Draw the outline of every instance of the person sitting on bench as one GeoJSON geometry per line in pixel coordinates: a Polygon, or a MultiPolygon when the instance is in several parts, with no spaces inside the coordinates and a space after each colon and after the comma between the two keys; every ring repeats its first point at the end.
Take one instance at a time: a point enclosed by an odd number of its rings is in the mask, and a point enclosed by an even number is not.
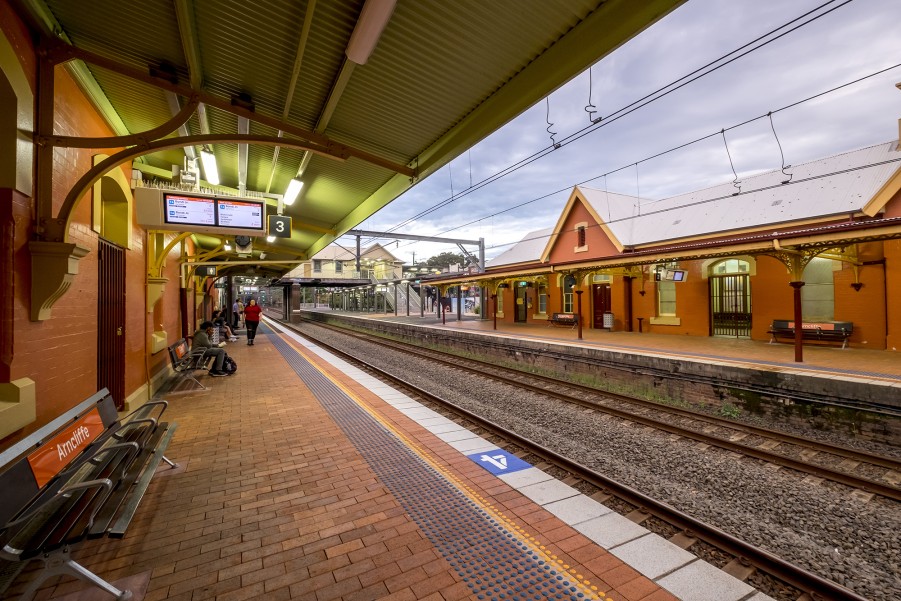
{"type": "Polygon", "coordinates": [[[231,328],[227,324],[221,310],[214,310],[212,314],[211,320],[215,327],[219,327],[224,329],[229,340],[231,342],[237,341],[238,339],[231,328]]]}
{"type": "Polygon", "coordinates": [[[214,357],[214,363],[209,372],[210,376],[221,377],[229,375],[223,368],[225,358],[226,354],[225,350],[213,344],[211,340],[214,326],[211,321],[204,321],[195,333],[193,338],[192,349],[196,349],[205,348],[204,358],[214,357]]]}

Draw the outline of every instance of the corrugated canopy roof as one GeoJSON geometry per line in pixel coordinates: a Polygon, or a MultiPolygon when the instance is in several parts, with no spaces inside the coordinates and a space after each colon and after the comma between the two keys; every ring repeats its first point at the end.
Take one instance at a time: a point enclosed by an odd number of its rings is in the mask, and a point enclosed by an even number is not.
{"type": "MultiPolygon", "coordinates": [[[[69,66],[98,106],[109,101],[105,116],[119,134],[138,133],[166,122],[172,115],[172,93],[184,104],[192,93],[200,93],[206,108],[206,119],[194,115],[186,124],[188,135],[211,134],[234,138],[238,131],[238,114],[250,118],[250,136],[284,136],[316,143],[317,153],[297,148],[250,145],[245,183],[248,190],[281,194],[299,171],[305,184],[301,198],[286,212],[294,218],[292,239],[279,239],[276,246],[254,245],[272,258],[311,256],[407,190],[417,180],[427,176],[680,4],[684,0],[459,0],[399,0],[365,65],[349,61],[344,54],[363,10],[363,0],[329,1],[302,0],[256,3],[231,0],[149,0],[127,4],[114,0],[11,0],[14,7],[32,29],[62,43],[69,66]]],[[[212,142],[224,186],[239,188],[238,142],[212,142]]],[[[168,149],[143,157],[145,173],[162,177],[185,157],[180,149],[168,149]]],[[[376,12],[391,0],[369,0],[367,7],[376,12]]]]}

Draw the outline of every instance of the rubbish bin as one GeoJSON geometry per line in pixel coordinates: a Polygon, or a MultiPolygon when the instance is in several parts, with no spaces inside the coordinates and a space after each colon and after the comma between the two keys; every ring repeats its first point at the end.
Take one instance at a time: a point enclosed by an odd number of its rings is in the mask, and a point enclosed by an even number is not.
{"type": "Polygon", "coordinates": [[[603,314],[603,327],[608,329],[612,331],[614,324],[614,313],[608,311],[603,314]]]}

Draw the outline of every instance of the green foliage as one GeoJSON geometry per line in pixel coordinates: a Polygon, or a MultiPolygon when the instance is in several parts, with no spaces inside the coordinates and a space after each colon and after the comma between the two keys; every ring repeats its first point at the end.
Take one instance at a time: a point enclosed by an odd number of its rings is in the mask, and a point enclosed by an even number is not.
{"type": "Polygon", "coordinates": [[[444,269],[453,264],[465,265],[465,259],[463,255],[459,253],[444,252],[442,253],[430,258],[425,261],[426,265],[432,268],[444,269]]]}
{"type": "Polygon", "coordinates": [[[726,403],[720,407],[719,412],[720,416],[732,419],[736,419],[740,417],[742,412],[740,408],[728,403],[726,403]]]}

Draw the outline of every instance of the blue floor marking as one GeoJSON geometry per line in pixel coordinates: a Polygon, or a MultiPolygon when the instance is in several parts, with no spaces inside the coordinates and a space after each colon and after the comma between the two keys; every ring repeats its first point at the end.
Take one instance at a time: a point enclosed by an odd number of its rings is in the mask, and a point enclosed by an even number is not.
{"type": "Polygon", "coordinates": [[[360,407],[339,388],[277,335],[269,339],[312,392],[385,485],[440,553],[480,600],[526,600],[559,599],[584,600],[585,596],[577,583],[570,581],[566,573],[558,570],[469,498],[360,407]]]}

